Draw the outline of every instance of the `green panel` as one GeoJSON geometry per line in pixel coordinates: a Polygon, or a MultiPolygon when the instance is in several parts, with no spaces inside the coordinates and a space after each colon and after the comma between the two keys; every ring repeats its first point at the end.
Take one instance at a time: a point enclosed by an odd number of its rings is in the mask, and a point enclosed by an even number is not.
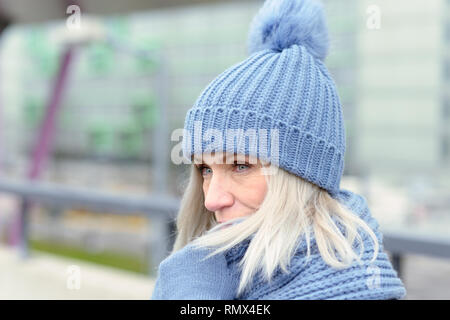
{"type": "Polygon", "coordinates": [[[135,98],[133,99],[131,107],[133,120],[137,128],[140,128],[140,130],[146,130],[151,128],[156,125],[159,121],[160,116],[158,112],[156,97],[152,95],[148,94],[147,95],[135,98]]]}
{"type": "Polygon", "coordinates": [[[59,48],[49,42],[49,33],[42,27],[35,27],[33,28],[27,29],[24,35],[25,37],[25,49],[27,54],[29,54],[38,72],[46,77],[51,77],[56,73],[58,66],[59,48]]]}
{"type": "Polygon", "coordinates": [[[140,50],[140,51],[149,55],[148,57],[143,55],[143,57],[139,56],[132,60],[135,62],[135,67],[134,71],[138,73],[144,73],[149,74],[157,71],[159,66],[160,66],[159,55],[161,52],[162,43],[158,40],[154,39],[141,39],[132,43],[133,47],[140,50]]]}
{"type": "Polygon", "coordinates": [[[89,69],[92,74],[96,75],[100,74],[103,75],[111,72],[111,70],[114,66],[114,51],[108,45],[100,43],[96,43],[89,46],[88,59],[88,63],[89,69]]]}
{"type": "Polygon", "coordinates": [[[119,142],[119,152],[121,157],[131,158],[139,156],[144,146],[143,132],[141,128],[132,124],[129,124],[119,128],[117,133],[119,142]]]}
{"type": "Polygon", "coordinates": [[[39,126],[43,119],[45,112],[45,100],[27,95],[24,99],[23,119],[25,124],[28,128],[35,128],[39,126]]]}
{"type": "Polygon", "coordinates": [[[94,121],[88,125],[87,135],[88,137],[88,149],[94,154],[99,154],[103,155],[106,154],[110,154],[114,149],[114,130],[112,125],[105,121],[94,121]]]}

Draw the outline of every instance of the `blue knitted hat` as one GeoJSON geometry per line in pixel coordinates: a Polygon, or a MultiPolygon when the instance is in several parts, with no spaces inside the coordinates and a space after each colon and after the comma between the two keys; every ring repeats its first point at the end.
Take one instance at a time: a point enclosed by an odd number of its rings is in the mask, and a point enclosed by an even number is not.
{"type": "Polygon", "coordinates": [[[252,21],[248,38],[249,58],[227,69],[212,81],[204,90],[186,115],[182,148],[184,157],[190,162],[194,154],[216,151],[231,152],[253,156],[271,162],[284,169],[317,185],[333,194],[339,190],[340,181],[344,168],[345,140],[345,132],[342,109],[335,84],[323,62],[328,52],[329,42],[322,4],[312,0],[267,0],[252,21]],[[256,140],[250,138],[252,132],[268,134],[267,144],[263,146],[260,134],[256,140]],[[230,131],[237,135],[230,137],[230,131]]]}

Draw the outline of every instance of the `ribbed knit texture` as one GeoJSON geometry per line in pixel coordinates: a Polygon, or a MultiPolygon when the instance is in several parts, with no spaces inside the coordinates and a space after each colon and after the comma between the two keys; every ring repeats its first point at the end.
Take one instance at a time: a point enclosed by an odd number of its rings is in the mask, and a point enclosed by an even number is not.
{"type": "MultiPolygon", "coordinates": [[[[362,236],[364,243],[364,253],[362,257],[362,264],[355,261],[350,268],[342,269],[335,269],[325,263],[319,252],[313,234],[311,238],[311,254],[310,259],[306,259],[306,242],[300,238],[300,244],[290,263],[288,275],[277,269],[270,283],[264,280],[261,273],[257,273],[253,281],[240,298],[233,294],[237,291],[237,286],[241,273],[238,267],[238,263],[244,256],[251,238],[237,245],[225,253],[212,257],[212,263],[199,262],[203,254],[193,255],[191,246],[187,246],[173,255],[168,257],[161,265],[153,299],[164,299],[274,299],[278,300],[305,299],[402,299],[406,293],[403,283],[398,277],[383,249],[382,237],[378,222],[372,217],[364,197],[346,190],[340,190],[334,197],[342,204],[347,207],[367,223],[377,236],[380,250],[375,261],[370,263],[374,250],[373,242],[364,232],[362,236]]],[[[204,257],[213,250],[202,250],[204,257]]]]}
{"type": "Polygon", "coordinates": [[[151,299],[156,300],[183,300],[187,299],[198,300],[234,300],[236,288],[239,280],[227,266],[227,262],[223,254],[213,256],[207,259],[204,258],[212,251],[207,248],[194,249],[189,245],[184,248],[176,252],[164,260],[160,265],[158,271],[158,275],[152,295],[151,299]]]}
{"type": "Polygon", "coordinates": [[[187,113],[185,121],[185,128],[190,134],[185,136],[183,142],[183,154],[189,161],[193,154],[215,151],[224,151],[252,155],[260,159],[275,163],[280,167],[317,185],[331,192],[336,192],[339,188],[340,180],[344,169],[345,133],[342,109],[334,82],[323,63],[309,54],[304,46],[294,45],[280,52],[269,49],[258,51],[242,62],[233,66],[218,76],[201,94],[193,106],[187,113]],[[228,144],[225,138],[230,129],[242,129],[244,133],[251,129],[261,133],[260,129],[266,129],[268,136],[267,142],[268,148],[266,153],[259,144],[250,145],[250,139],[241,138],[228,144]],[[272,129],[278,130],[279,148],[277,153],[273,153],[270,137],[272,129]],[[221,133],[222,141],[215,145],[211,138],[206,135],[207,129],[214,129],[221,133]],[[201,124],[196,132],[194,125],[197,120],[201,124]],[[280,158],[270,158],[278,153],[280,158]]]}
{"type": "MultiPolygon", "coordinates": [[[[333,197],[347,207],[367,223],[377,236],[380,249],[376,260],[371,264],[374,249],[373,242],[367,234],[362,234],[364,242],[364,252],[362,256],[362,264],[355,261],[350,267],[342,270],[333,268],[326,264],[321,256],[314,238],[311,239],[311,254],[310,259],[306,260],[306,241],[302,240],[291,262],[289,274],[285,274],[278,268],[270,284],[263,280],[262,274],[258,273],[249,289],[238,299],[315,299],[375,299],[379,300],[392,299],[401,299],[406,295],[406,291],[402,283],[383,249],[382,235],[380,231],[378,222],[372,217],[365,198],[348,190],[341,190],[333,197]]],[[[229,266],[238,275],[237,263],[243,256],[248,246],[248,240],[228,251],[226,255],[229,266]]],[[[354,247],[359,250],[358,246],[354,247]]]]}

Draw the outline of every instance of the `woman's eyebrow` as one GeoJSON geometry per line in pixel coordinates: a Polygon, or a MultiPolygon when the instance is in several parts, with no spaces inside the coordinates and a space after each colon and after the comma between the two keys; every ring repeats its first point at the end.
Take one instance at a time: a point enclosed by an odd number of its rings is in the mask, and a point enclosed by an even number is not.
{"type": "MultiPolygon", "coordinates": [[[[248,156],[243,157],[245,158],[239,157],[239,159],[237,155],[231,156],[229,156],[223,155],[221,164],[232,164],[238,162],[249,162],[250,160],[248,156]],[[227,159],[231,159],[231,163],[226,163],[227,159]]],[[[203,161],[203,159],[196,157],[192,158],[194,159],[193,162],[197,165],[209,165],[203,161]]]]}

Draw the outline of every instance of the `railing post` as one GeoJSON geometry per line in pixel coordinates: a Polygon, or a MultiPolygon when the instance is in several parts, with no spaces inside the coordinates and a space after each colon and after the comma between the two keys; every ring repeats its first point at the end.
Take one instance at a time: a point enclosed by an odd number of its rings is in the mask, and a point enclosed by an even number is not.
{"type": "Polygon", "coordinates": [[[399,277],[402,278],[403,274],[403,255],[399,253],[395,252],[393,253],[392,254],[392,264],[395,270],[396,270],[399,277]]]}
{"type": "Polygon", "coordinates": [[[148,274],[153,276],[157,274],[157,270],[161,262],[167,257],[170,252],[169,243],[169,231],[167,218],[159,216],[160,217],[155,217],[149,220],[150,228],[149,247],[149,267],[148,274]]]}
{"type": "Polygon", "coordinates": [[[19,253],[20,257],[24,259],[29,257],[29,211],[30,203],[27,198],[23,198],[19,214],[19,253]]]}

